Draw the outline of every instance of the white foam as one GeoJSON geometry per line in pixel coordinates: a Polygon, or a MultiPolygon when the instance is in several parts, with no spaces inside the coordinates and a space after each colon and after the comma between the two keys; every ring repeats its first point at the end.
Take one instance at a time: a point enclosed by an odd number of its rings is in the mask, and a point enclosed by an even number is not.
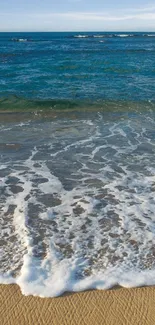
{"type": "Polygon", "coordinates": [[[88,38],[88,35],[75,35],[74,38],[88,38]]]}
{"type": "Polygon", "coordinates": [[[103,273],[99,273],[95,275],[89,276],[81,280],[76,280],[76,274],[79,268],[84,262],[77,259],[68,261],[64,259],[59,263],[55,257],[54,250],[51,249],[45,260],[39,263],[39,261],[34,259],[31,255],[24,256],[24,264],[21,271],[21,276],[16,279],[11,278],[7,277],[0,277],[0,282],[4,284],[8,284],[15,283],[19,285],[23,294],[26,295],[31,295],[43,297],[55,297],[60,295],[66,292],[74,292],[92,289],[108,289],[114,287],[115,285],[119,285],[126,288],[137,287],[148,285],[155,285],[155,270],[140,271],[138,272],[135,270],[129,270],[117,268],[113,268],[103,273]]]}
{"type": "Polygon", "coordinates": [[[117,36],[122,37],[129,37],[131,35],[125,34],[120,34],[117,36]]]}
{"type": "MultiPolygon", "coordinates": [[[[155,284],[154,246],[155,242],[154,211],[155,201],[154,197],[155,171],[153,158],[154,154],[154,142],[147,134],[147,122],[150,130],[154,130],[154,121],[145,119],[145,125],[140,120],[138,124],[133,121],[105,122],[103,127],[102,115],[98,115],[97,120],[80,120],[79,125],[76,120],[70,129],[70,135],[64,131],[68,126],[67,122],[63,122],[63,132],[59,132],[59,126],[56,121],[46,130],[52,129],[53,141],[34,148],[27,159],[19,160],[12,164],[7,163],[6,167],[10,168],[9,174],[3,178],[1,185],[6,191],[5,203],[2,213],[7,216],[10,205],[15,207],[9,218],[14,222],[5,226],[1,234],[5,236],[7,232],[9,238],[9,225],[14,227],[18,241],[13,252],[15,261],[6,260],[11,271],[6,271],[0,278],[1,283],[17,283],[25,295],[37,295],[43,297],[57,296],[66,291],[78,291],[92,288],[101,289],[106,289],[118,284],[125,287],[129,287],[155,284]],[[22,257],[22,261],[19,272],[13,278],[12,271],[17,257],[22,257]],[[9,185],[9,177],[15,180],[22,190],[14,193],[9,185]],[[140,151],[143,144],[144,150],[140,151]],[[32,212],[29,205],[33,206],[32,212]],[[78,132],[74,134],[77,127],[78,132]],[[80,128],[83,122],[83,129],[80,128]],[[16,251],[19,245],[19,252],[16,251]],[[49,205],[44,202],[49,201],[49,205]]],[[[41,130],[38,126],[38,135],[41,130]]]]}
{"type": "Polygon", "coordinates": [[[11,276],[11,274],[10,273],[12,272],[7,272],[6,274],[0,274],[0,283],[3,284],[13,284],[14,283],[15,284],[17,280],[11,276]]]}
{"type": "Polygon", "coordinates": [[[27,39],[19,38],[21,39],[18,39],[19,42],[27,42],[27,39]]]}
{"type": "Polygon", "coordinates": [[[102,35],[95,35],[92,37],[97,38],[104,38],[106,36],[102,35]]]}

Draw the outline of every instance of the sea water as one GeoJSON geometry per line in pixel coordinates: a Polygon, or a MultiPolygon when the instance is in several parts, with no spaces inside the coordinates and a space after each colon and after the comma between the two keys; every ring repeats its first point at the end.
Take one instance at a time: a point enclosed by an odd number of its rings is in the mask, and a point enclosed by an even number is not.
{"type": "Polygon", "coordinates": [[[77,291],[94,288],[105,289],[118,285],[129,287],[155,284],[155,118],[155,35],[151,33],[0,33],[0,212],[1,216],[0,221],[1,232],[0,245],[0,283],[18,283],[24,295],[57,296],[66,291],[77,291]]]}

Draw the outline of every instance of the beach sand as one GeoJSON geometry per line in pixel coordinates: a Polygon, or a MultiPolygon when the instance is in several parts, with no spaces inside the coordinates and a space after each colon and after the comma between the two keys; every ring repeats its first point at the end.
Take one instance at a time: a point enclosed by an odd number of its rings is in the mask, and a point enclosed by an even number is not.
{"type": "Polygon", "coordinates": [[[98,324],[111,325],[155,325],[155,287],[148,287],[128,289],[121,288],[104,291],[94,290],[85,292],[66,294],[63,296],[55,298],[42,298],[30,296],[23,296],[20,291],[19,287],[16,285],[0,285],[0,324],[3,325],[75,325],[94,325],[98,324]]]}

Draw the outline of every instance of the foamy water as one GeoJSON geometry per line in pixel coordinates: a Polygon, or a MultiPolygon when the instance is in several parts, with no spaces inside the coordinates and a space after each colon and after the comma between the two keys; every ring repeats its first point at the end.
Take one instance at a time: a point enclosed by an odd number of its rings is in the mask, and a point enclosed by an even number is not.
{"type": "Polygon", "coordinates": [[[1,255],[1,268],[0,283],[17,283],[25,295],[36,295],[44,297],[59,295],[66,291],[78,291],[92,288],[105,289],[118,284],[127,287],[155,284],[155,251],[154,247],[155,241],[155,135],[154,131],[155,125],[154,113],[122,113],[108,114],[100,112],[89,112],[78,114],[72,112],[69,117],[41,118],[25,121],[14,122],[10,120],[1,124],[1,143],[0,147],[1,161],[0,171],[1,255]]]}

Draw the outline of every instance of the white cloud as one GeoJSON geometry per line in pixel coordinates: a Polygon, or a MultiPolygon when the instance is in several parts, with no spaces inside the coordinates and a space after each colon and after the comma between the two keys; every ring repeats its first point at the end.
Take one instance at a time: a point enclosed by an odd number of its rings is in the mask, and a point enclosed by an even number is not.
{"type": "Polygon", "coordinates": [[[38,14],[30,14],[29,17],[39,18],[46,19],[56,19],[54,18],[60,19],[60,18],[73,20],[77,20],[82,21],[80,20],[97,21],[117,21],[138,19],[141,20],[155,20],[155,11],[150,13],[150,12],[143,13],[123,14],[114,15],[114,14],[94,12],[73,12],[69,11],[71,12],[60,13],[56,13],[38,14]]]}
{"type": "MultiPolygon", "coordinates": [[[[10,29],[11,23],[14,30],[53,30],[92,30],[143,30],[155,30],[155,6],[151,5],[146,8],[143,7],[135,9],[125,10],[120,10],[108,12],[109,11],[101,12],[76,12],[70,11],[64,12],[30,13],[17,13],[13,15],[11,14],[0,13],[0,30],[10,29]]],[[[82,1],[80,0],[67,0],[70,1],[82,1]]]]}
{"type": "Polygon", "coordinates": [[[149,5],[151,6],[136,8],[137,9],[134,8],[130,9],[130,12],[138,12],[136,13],[141,12],[147,12],[145,13],[149,12],[152,13],[150,12],[155,11],[155,5],[149,5]]]}

